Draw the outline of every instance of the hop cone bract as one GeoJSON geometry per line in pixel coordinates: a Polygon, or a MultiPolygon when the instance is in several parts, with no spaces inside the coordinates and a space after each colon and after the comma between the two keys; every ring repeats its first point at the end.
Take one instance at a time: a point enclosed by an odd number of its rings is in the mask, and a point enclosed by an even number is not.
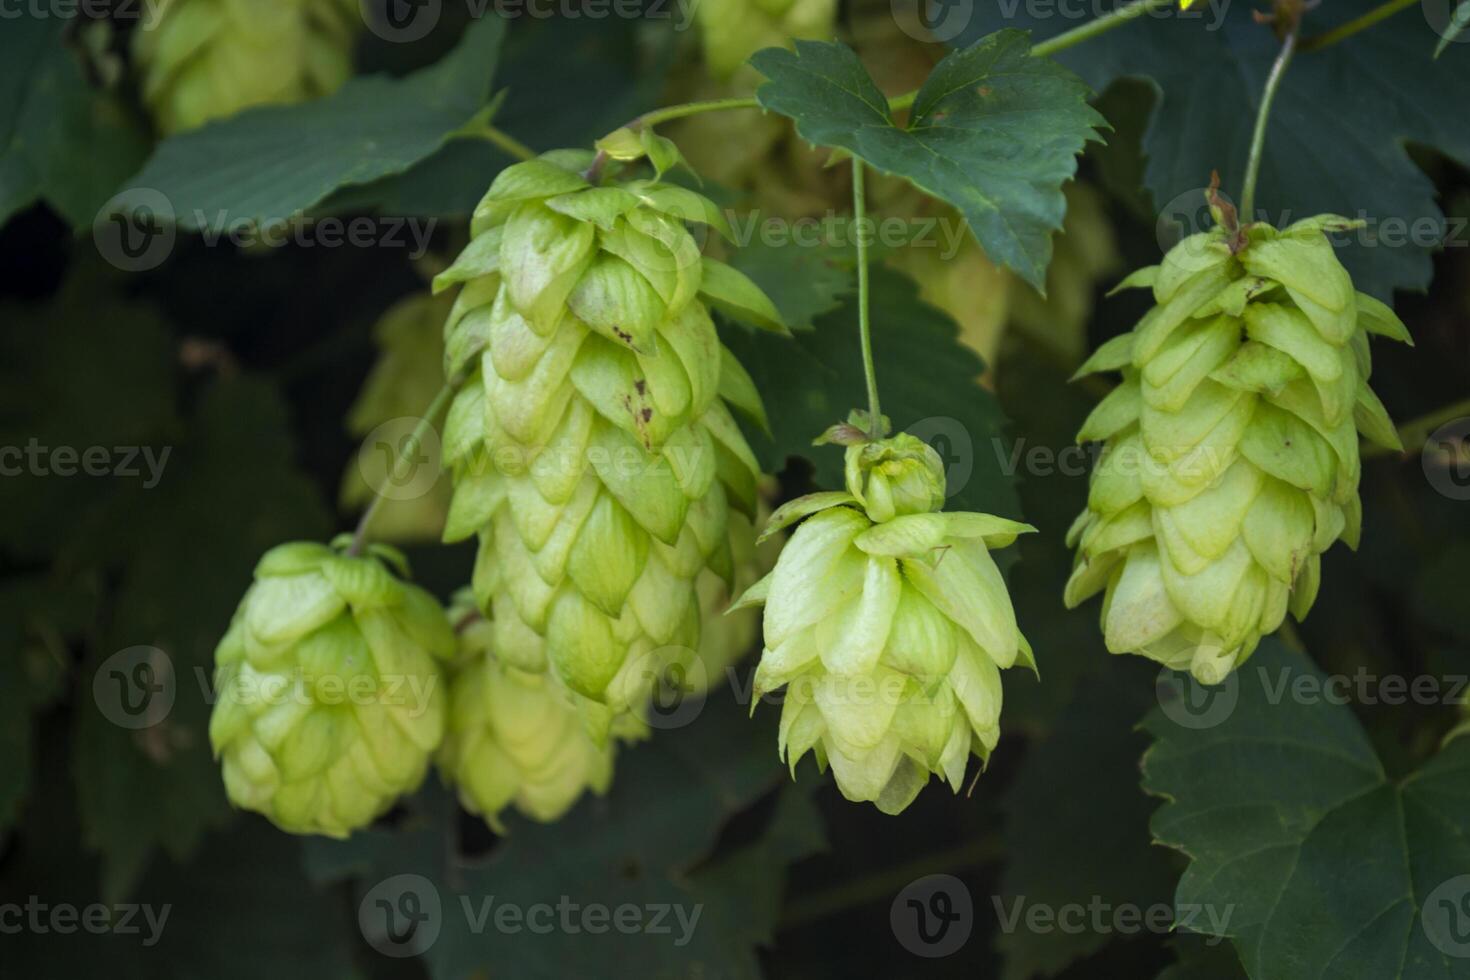
{"type": "MultiPolygon", "coordinates": [[[[481,814],[496,830],[503,830],[500,814],[509,805],[541,823],[558,820],[588,789],[600,795],[608,789],[614,772],[615,743],[598,744],[585,729],[569,694],[552,671],[529,672],[503,662],[494,651],[494,626],[474,610],[472,595],[458,596],[450,613],[459,637],[459,655],[452,673],[448,729],[438,760],[447,778],[458,786],[460,798],[468,810],[481,814]]],[[[615,734],[627,739],[642,736],[643,728],[630,713],[618,719],[615,734]]]]}
{"type": "Polygon", "coordinates": [[[502,171],[475,214],[472,243],[435,286],[465,283],[446,326],[447,372],[469,374],[445,421],[444,454],[457,483],[445,534],[448,541],[479,535],[480,551],[473,582],[476,597],[494,625],[496,654],[524,671],[553,668],[576,695],[591,729],[601,738],[618,713],[640,708],[668,662],[691,657],[700,642],[700,611],[695,582],[707,568],[729,582],[734,570],[729,535],[731,509],[750,517],[756,509],[758,465],[725,402],[764,419],[752,381],[717,337],[705,299],[759,324],[780,328],[770,300],[734,269],[702,256],[685,220],[725,226],[713,204],[687,190],[650,181],[594,187],[580,174],[590,156],[566,150],[502,171]]]}
{"type": "Polygon", "coordinates": [[[946,495],[942,464],[934,450],[913,436],[902,436],[847,448],[847,491],[815,494],[789,502],[774,513],[767,534],[800,520],[771,573],[749,590],[740,603],[764,602],[764,648],[754,683],[755,698],[786,684],[778,747],[792,767],[810,749],[823,769],[830,764],[840,791],[850,800],[874,802],[886,814],[903,811],[935,772],[959,790],[971,754],[986,760],[998,740],[1002,693],[999,671],[1019,661],[1034,667],[1031,652],[1018,627],[1004,581],[988,550],[1008,545],[1029,526],[979,513],[940,513],[946,495]]]}
{"type": "Polygon", "coordinates": [[[361,19],[356,0],[161,0],[133,37],[134,55],[143,72],[143,96],[163,133],[187,130],[255,105],[294,103],[332,93],[352,75],[351,50],[361,19]]]}
{"type": "Polygon", "coordinates": [[[426,592],[393,576],[378,555],[401,564],[401,555],[377,545],[369,557],[351,557],[316,543],[291,543],[267,551],[257,566],[255,577],[216,652],[216,701],[210,724],[210,742],[221,763],[228,797],[236,806],[262,813],[286,831],[343,837],[383,813],[397,797],[418,787],[444,732],[445,699],[437,659],[452,655],[455,641],[441,606],[426,592]]]}
{"type": "Polygon", "coordinates": [[[1321,554],[1338,538],[1356,548],[1360,529],[1358,434],[1397,448],[1395,429],[1368,384],[1371,367],[1368,333],[1409,340],[1403,325],[1384,304],[1355,290],[1324,232],[1352,227],[1348,220],[1324,215],[1280,230],[1258,223],[1232,235],[1221,227],[1188,238],[1169,252],[1161,265],[1136,272],[1123,285],[1150,287],[1157,304],[1131,332],[1106,343],[1078,373],[1121,370],[1124,380],[1086,420],[1078,438],[1106,443],[1091,480],[1088,506],[1069,533],[1078,555],[1065,598],[1071,607],[1104,590],[1102,625],[1109,651],[1139,653],[1213,685],[1250,656],[1261,637],[1279,628],[1287,612],[1304,618],[1318,591],[1321,554]]]}

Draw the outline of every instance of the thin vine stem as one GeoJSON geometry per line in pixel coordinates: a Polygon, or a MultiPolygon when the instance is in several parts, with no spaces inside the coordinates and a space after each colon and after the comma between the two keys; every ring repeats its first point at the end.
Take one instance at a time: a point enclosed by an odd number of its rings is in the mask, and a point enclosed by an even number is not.
{"type": "Polygon", "coordinates": [[[1308,38],[1302,41],[1299,50],[1306,52],[1322,50],[1373,26],[1382,21],[1410,7],[1417,5],[1421,0],[1390,0],[1368,12],[1329,31],[1308,38]]]}
{"type": "Polygon", "coordinates": [[[1296,48],[1299,32],[1299,24],[1293,24],[1286,36],[1266,82],[1256,119],[1241,196],[1240,220],[1245,223],[1253,222],[1255,213],[1255,197],[1269,117],[1276,94],[1296,48]]]}
{"type": "MultiPolygon", "coordinates": [[[[389,475],[390,480],[397,481],[401,467],[416,456],[428,431],[446,411],[449,403],[463,382],[463,376],[457,376],[444,385],[425,411],[406,441],[401,445],[398,455],[393,461],[389,475]]],[[[369,529],[386,495],[377,491],[361,516],[346,554],[354,557],[360,555],[367,542],[369,529]]]]}
{"type": "Polygon", "coordinates": [[[1155,10],[1173,5],[1177,0],[1136,0],[1076,28],[1033,46],[1031,53],[1036,56],[1049,56],[1114,29],[1155,10]]]}
{"type": "Polygon", "coordinates": [[[859,157],[853,156],[852,163],[854,229],[857,255],[858,307],[861,348],[869,403],[869,430],[873,439],[883,438],[882,419],[871,339],[869,267],[869,244],[866,232],[865,165],[859,157]]]}
{"type": "Polygon", "coordinates": [[[539,155],[528,146],[501,130],[491,125],[487,125],[477,132],[480,137],[518,160],[527,161],[535,158],[539,155]]]}

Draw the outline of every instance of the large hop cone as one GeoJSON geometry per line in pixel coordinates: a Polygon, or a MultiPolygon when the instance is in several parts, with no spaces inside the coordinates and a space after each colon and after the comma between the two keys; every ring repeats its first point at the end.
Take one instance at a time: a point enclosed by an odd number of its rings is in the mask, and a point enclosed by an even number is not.
{"type": "MultiPolygon", "coordinates": [[[[551,822],[560,818],[587,791],[604,794],[613,777],[615,743],[598,743],[587,733],[569,694],[552,671],[529,672],[503,662],[495,653],[493,625],[477,612],[471,595],[461,594],[450,611],[459,639],[459,655],[451,678],[449,726],[439,757],[440,768],[455,785],[466,808],[483,816],[498,832],[504,829],[499,815],[509,805],[537,821],[551,822]]],[[[618,719],[616,734],[629,740],[645,733],[631,713],[618,719]]]]}
{"type": "Polygon", "coordinates": [[[402,565],[401,555],[377,545],[370,557],[350,557],[318,543],[292,543],[267,551],[216,653],[216,702],[210,724],[210,742],[222,765],[227,795],[236,806],[262,813],[286,831],[343,837],[383,813],[399,795],[417,788],[444,731],[445,698],[437,659],[453,655],[454,637],[441,607],[432,595],[393,576],[378,555],[402,565]]]}
{"type": "Polygon", "coordinates": [[[1078,555],[1065,598],[1070,607],[1105,589],[1102,623],[1109,651],[1138,653],[1216,684],[1253,652],[1261,636],[1278,629],[1288,611],[1302,619],[1317,596],[1321,554],[1339,537],[1355,548],[1360,528],[1358,433],[1397,448],[1395,429],[1368,384],[1371,365],[1368,333],[1409,341],[1405,328],[1385,305],[1355,290],[1324,232],[1352,227],[1346,219],[1321,216],[1280,231],[1258,223],[1232,235],[1222,228],[1190,237],[1170,251],[1161,265],[1136,272],[1123,285],[1151,287],[1157,304],[1131,332],[1106,343],[1078,373],[1120,370],[1124,380],[1087,419],[1078,438],[1106,443],[1091,480],[1088,507],[1069,533],[1078,555]]]}
{"type": "Polygon", "coordinates": [[[940,513],[945,498],[942,462],[928,445],[908,435],[848,448],[847,492],[819,493],[788,502],[771,517],[767,534],[800,520],[771,573],[747,592],[741,603],[764,602],[764,645],[754,684],[755,698],[786,685],[778,748],[792,767],[810,749],[823,769],[830,764],[840,791],[850,800],[874,802],[886,814],[903,811],[935,772],[958,792],[971,754],[986,760],[998,740],[1002,693],[999,671],[1020,661],[1034,667],[1030,649],[1018,628],[1006,585],[988,549],[1008,545],[1029,526],[979,513],[940,513]]]}
{"type": "Polygon", "coordinates": [[[362,21],[356,0],[161,0],[134,36],[134,55],[143,72],[143,96],[164,133],[190,129],[255,105],[296,103],[331,93],[352,75],[351,47],[362,21]]]}
{"type": "Polygon", "coordinates": [[[714,205],[689,191],[648,181],[593,187],[579,174],[591,155],[567,151],[510,167],[499,175],[474,216],[472,243],[435,285],[465,284],[446,326],[448,374],[469,374],[445,420],[444,454],[457,483],[445,534],[447,541],[479,535],[480,553],[473,582],[477,598],[494,624],[496,652],[507,662],[532,672],[551,666],[578,697],[591,728],[602,736],[614,715],[641,707],[662,669],[699,646],[700,614],[696,580],[708,568],[729,582],[735,570],[729,537],[731,509],[750,517],[756,509],[758,466],[725,402],[763,418],[752,381],[717,338],[705,299],[759,324],[780,328],[770,300],[734,269],[701,256],[684,220],[724,224],[714,205]]]}

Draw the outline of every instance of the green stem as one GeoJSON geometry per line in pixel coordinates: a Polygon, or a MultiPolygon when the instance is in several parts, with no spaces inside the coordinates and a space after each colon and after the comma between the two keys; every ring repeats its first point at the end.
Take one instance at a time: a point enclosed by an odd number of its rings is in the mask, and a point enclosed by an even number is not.
{"type": "MultiPolygon", "coordinates": [[[[1411,454],[1421,452],[1430,435],[1443,425],[1453,420],[1470,415],[1470,398],[1439,409],[1410,421],[1398,429],[1399,438],[1404,447],[1404,453],[1411,454]]],[[[1377,445],[1364,445],[1361,454],[1363,458],[1368,458],[1394,455],[1393,451],[1377,445]]]]}
{"type": "Polygon", "coordinates": [[[1031,53],[1036,56],[1049,56],[1111,30],[1157,9],[1173,5],[1177,0],[1136,0],[1080,26],[1034,46],[1031,53]]]}
{"type": "Polygon", "coordinates": [[[1262,159],[1269,116],[1277,91],[1297,45],[1299,25],[1294,25],[1287,34],[1266,82],[1256,119],[1242,191],[1239,216],[1243,225],[1254,221],[1255,193],[1262,159]]]}
{"type": "Polygon", "coordinates": [[[865,229],[866,218],[865,181],[864,162],[854,155],[852,162],[854,228],[857,254],[858,306],[861,347],[868,394],[870,434],[875,441],[883,437],[882,420],[871,339],[868,239],[865,229]]]}
{"type": "Polygon", "coordinates": [[[761,108],[758,100],[753,97],[719,99],[679,104],[650,111],[640,116],[629,124],[629,128],[637,129],[644,126],[650,126],[688,116],[710,111],[761,108]]]}
{"type": "MultiPolygon", "coordinates": [[[[449,403],[464,380],[462,375],[452,379],[444,385],[425,411],[409,437],[401,447],[398,457],[394,460],[390,477],[395,483],[399,476],[399,468],[406,462],[416,457],[425,435],[447,408],[449,403]]],[[[368,532],[385,496],[376,492],[373,498],[361,516],[346,554],[350,556],[360,555],[367,541],[368,532]]]]}
{"type": "Polygon", "coordinates": [[[1308,38],[1301,43],[1302,52],[1317,51],[1335,44],[1364,30],[1408,8],[1416,5],[1421,0],[1389,0],[1380,6],[1350,21],[1324,33],[1308,38]]]}
{"type": "Polygon", "coordinates": [[[533,150],[513,137],[491,125],[487,125],[477,132],[479,136],[502,150],[509,155],[523,161],[527,161],[535,158],[539,155],[533,150]]]}

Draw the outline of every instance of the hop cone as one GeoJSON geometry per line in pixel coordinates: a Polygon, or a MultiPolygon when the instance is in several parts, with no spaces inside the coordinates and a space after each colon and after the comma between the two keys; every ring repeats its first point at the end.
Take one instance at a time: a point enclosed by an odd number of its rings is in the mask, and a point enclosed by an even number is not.
{"type": "Polygon", "coordinates": [[[236,806],[262,813],[286,831],[342,837],[384,812],[396,797],[417,787],[443,734],[445,706],[437,660],[452,655],[455,641],[440,605],[428,593],[391,575],[377,554],[401,564],[401,556],[379,545],[372,557],[350,557],[316,543],[292,543],[268,551],[216,652],[216,702],[210,724],[211,744],[222,765],[227,795],[236,806]]]}
{"type": "Polygon", "coordinates": [[[694,8],[700,25],[708,71],[715,77],[726,78],[742,68],[750,55],[763,48],[788,45],[792,39],[824,40],[832,36],[836,18],[836,0],[704,0],[694,8]]]}
{"type": "Polygon", "coordinates": [[[1355,290],[1324,232],[1352,227],[1345,219],[1321,216],[1280,231],[1259,223],[1233,235],[1220,228],[1190,237],[1170,251],[1161,265],[1136,272],[1123,285],[1151,287],[1157,304],[1132,331],[1100,347],[1078,374],[1119,369],[1125,379],[1085,421],[1078,440],[1104,440],[1104,450],[1091,481],[1088,507],[1069,532],[1078,556],[1065,596],[1070,607],[1105,589],[1102,624],[1109,651],[1140,653],[1175,669],[1189,669],[1202,683],[1218,683],[1252,653],[1261,636],[1278,629],[1288,611],[1302,619],[1317,596],[1321,554],[1339,537],[1355,548],[1360,528],[1358,433],[1397,448],[1395,430],[1370,386],[1369,332],[1408,341],[1407,331],[1387,306],[1355,290]]]}
{"type": "Polygon", "coordinates": [[[356,0],[163,0],[134,36],[134,55],[143,72],[143,96],[165,134],[190,129],[255,105],[295,103],[331,93],[352,75],[351,49],[360,19],[356,0]]]}
{"type": "Polygon", "coordinates": [[[939,512],[945,498],[943,468],[937,454],[919,439],[904,435],[882,441],[851,446],[847,451],[847,492],[817,493],[785,504],[771,517],[766,534],[800,520],[771,573],[748,591],[740,603],[764,603],[764,648],[754,682],[755,698],[786,684],[778,747],[792,768],[811,749],[823,769],[830,764],[839,788],[848,800],[874,802],[883,813],[901,813],[935,772],[959,790],[971,753],[985,761],[998,741],[1002,693],[999,671],[1019,661],[1034,666],[1029,647],[1019,631],[1005,584],[989,552],[1032,528],[985,514],[939,512]]]}
{"type": "Polygon", "coordinates": [[[758,466],[725,401],[764,421],[752,381],[716,337],[706,298],[755,323],[779,329],[778,316],[765,295],[729,266],[701,257],[684,218],[724,226],[714,205],[690,191],[646,181],[594,188],[579,173],[591,156],[568,151],[511,167],[500,173],[475,215],[472,243],[435,285],[465,282],[446,327],[447,372],[469,374],[445,420],[444,452],[457,481],[445,540],[479,536],[480,551],[473,582],[477,600],[493,622],[498,656],[525,671],[553,668],[577,697],[590,728],[603,738],[615,715],[641,706],[665,666],[699,646],[700,612],[695,582],[706,568],[731,581],[730,511],[754,515],[758,466]]]}
{"type": "MultiPolygon", "coordinates": [[[[458,630],[460,654],[451,679],[448,731],[438,759],[443,772],[457,787],[465,808],[482,815],[498,831],[504,830],[499,814],[510,805],[538,822],[552,822],[560,818],[587,790],[604,794],[613,776],[615,748],[612,742],[599,745],[586,731],[568,693],[551,671],[528,672],[503,662],[494,652],[494,626],[473,610],[473,597],[463,594],[457,598],[450,615],[458,630]]],[[[617,734],[627,738],[639,737],[643,731],[632,715],[619,718],[617,734]]]]}

